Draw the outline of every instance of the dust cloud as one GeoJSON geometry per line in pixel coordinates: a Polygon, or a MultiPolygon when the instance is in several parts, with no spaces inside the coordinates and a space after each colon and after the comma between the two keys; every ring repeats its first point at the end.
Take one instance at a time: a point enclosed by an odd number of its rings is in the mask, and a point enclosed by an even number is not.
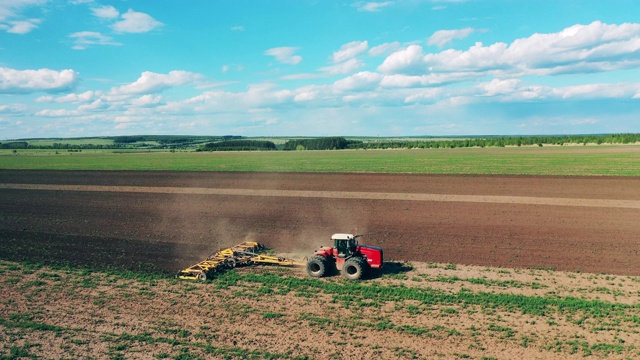
{"type": "MultiPolygon", "coordinates": [[[[322,246],[332,246],[331,235],[335,233],[365,234],[369,228],[369,213],[356,205],[357,200],[312,198],[299,199],[269,196],[215,195],[191,194],[166,194],[166,200],[161,208],[156,209],[162,234],[172,234],[166,241],[180,243],[171,256],[176,259],[184,259],[185,263],[201,261],[216,251],[246,241],[260,242],[281,256],[300,261],[311,256],[313,252],[322,246]],[[300,212],[300,201],[316,204],[300,212]]],[[[296,190],[301,185],[291,180],[299,174],[258,174],[242,173],[234,175],[235,181],[213,180],[199,178],[187,178],[182,185],[195,188],[210,187],[233,187],[240,188],[249,186],[253,189],[296,190]]],[[[343,186],[334,184],[334,190],[340,190],[343,186]]],[[[305,181],[301,179],[302,186],[305,181]]]]}

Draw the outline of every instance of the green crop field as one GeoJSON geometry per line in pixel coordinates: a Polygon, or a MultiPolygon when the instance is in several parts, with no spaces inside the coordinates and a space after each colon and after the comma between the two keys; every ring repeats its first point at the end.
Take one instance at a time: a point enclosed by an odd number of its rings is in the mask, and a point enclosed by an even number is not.
{"type": "Polygon", "coordinates": [[[248,171],[271,172],[358,172],[391,173],[460,174],[539,175],[634,176],[640,176],[640,145],[596,145],[590,146],[567,146],[479,148],[392,150],[297,151],[287,152],[219,152],[214,153],[124,150],[84,150],[77,152],[46,150],[0,150],[0,169],[98,170],[157,170],[180,171],[248,171]]]}
{"type": "Polygon", "coordinates": [[[58,139],[52,138],[54,139],[38,139],[28,140],[28,143],[32,146],[38,147],[47,146],[52,146],[55,144],[82,145],[86,145],[90,144],[95,145],[113,145],[114,143],[113,139],[99,138],[72,138],[68,139],[64,138],[58,139]]]}

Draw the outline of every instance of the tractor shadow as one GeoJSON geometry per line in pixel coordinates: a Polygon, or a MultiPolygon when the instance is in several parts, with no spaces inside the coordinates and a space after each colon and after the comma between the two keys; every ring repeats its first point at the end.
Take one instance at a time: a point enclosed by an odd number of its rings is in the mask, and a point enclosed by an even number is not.
{"type": "Polygon", "coordinates": [[[383,269],[378,270],[374,270],[370,272],[368,278],[373,279],[380,278],[387,275],[392,275],[403,274],[408,272],[414,269],[412,265],[408,262],[396,261],[389,261],[384,263],[383,269]]]}

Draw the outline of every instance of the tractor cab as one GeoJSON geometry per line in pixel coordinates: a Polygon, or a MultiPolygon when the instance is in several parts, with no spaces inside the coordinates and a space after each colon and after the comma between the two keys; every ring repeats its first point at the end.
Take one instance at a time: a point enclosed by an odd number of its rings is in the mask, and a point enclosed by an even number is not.
{"type": "Polygon", "coordinates": [[[339,233],[331,236],[334,241],[334,247],[338,252],[338,257],[343,258],[352,256],[355,254],[357,245],[357,238],[361,235],[343,234],[339,233]]]}

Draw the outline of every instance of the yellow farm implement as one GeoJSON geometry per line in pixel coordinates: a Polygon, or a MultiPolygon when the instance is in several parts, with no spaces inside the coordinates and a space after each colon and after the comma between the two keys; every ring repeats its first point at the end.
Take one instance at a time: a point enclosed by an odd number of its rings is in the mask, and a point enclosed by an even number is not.
{"type": "Polygon", "coordinates": [[[181,279],[206,281],[207,279],[212,277],[217,273],[240,266],[247,266],[257,264],[267,264],[281,266],[305,266],[307,263],[299,262],[281,257],[260,254],[266,249],[263,245],[257,242],[244,242],[229,248],[222,249],[211,255],[205,260],[183,270],[179,271],[176,277],[181,279]]]}

